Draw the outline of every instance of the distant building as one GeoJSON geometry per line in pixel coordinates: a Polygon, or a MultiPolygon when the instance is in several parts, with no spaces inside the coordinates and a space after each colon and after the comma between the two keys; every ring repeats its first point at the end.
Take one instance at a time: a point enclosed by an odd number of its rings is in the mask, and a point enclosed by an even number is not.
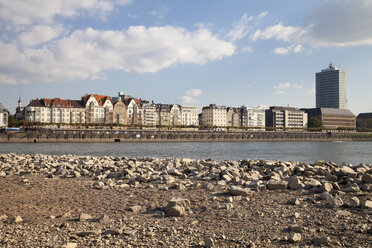
{"type": "Polygon", "coordinates": [[[328,68],[323,70],[320,72],[316,73],[316,108],[332,108],[347,109],[346,86],[346,71],[342,70],[331,64],[330,64],[328,68]]]}
{"type": "Polygon", "coordinates": [[[170,104],[155,104],[156,110],[156,125],[163,126],[171,126],[171,111],[172,105],[170,104]]]}
{"type": "Polygon", "coordinates": [[[20,99],[19,97],[18,104],[18,105],[16,109],[15,118],[17,120],[24,120],[25,116],[25,109],[22,105],[21,97],[20,99]]]}
{"type": "Polygon", "coordinates": [[[372,113],[360,113],[356,118],[356,126],[360,128],[365,128],[372,129],[372,113]]]}
{"type": "Polygon", "coordinates": [[[227,108],[224,106],[218,106],[215,104],[211,104],[208,106],[206,106],[202,108],[202,125],[209,126],[225,127],[227,124],[227,108]]]}
{"type": "Polygon", "coordinates": [[[181,124],[187,126],[195,126],[199,125],[198,111],[198,107],[196,106],[181,106],[181,117],[182,119],[181,124]]]}
{"type": "Polygon", "coordinates": [[[312,108],[310,109],[303,109],[308,115],[309,122],[314,118],[321,121],[322,126],[325,128],[333,129],[342,128],[355,128],[356,126],[356,120],[355,116],[351,111],[347,109],[325,108],[312,108]]]}
{"type": "Polygon", "coordinates": [[[124,99],[124,102],[127,108],[127,124],[130,125],[142,125],[143,111],[141,101],[138,99],[133,97],[129,97],[124,99]]]}
{"type": "Polygon", "coordinates": [[[281,107],[273,106],[269,109],[265,111],[266,127],[287,128],[302,128],[307,127],[307,120],[308,122],[307,113],[303,110],[299,110],[298,108],[288,107],[281,107]]]}
{"type": "Polygon", "coordinates": [[[42,99],[33,99],[25,108],[25,120],[30,122],[51,123],[85,123],[85,109],[82,102],[77,100],[62,99],[58,98],[50,99],[44,98],[42,99]]]}
{"type": "Polygon", "coordinates": [[[233,127],[240,127],[241,125],[241,108],[231,107],[227,107],[226,112],[226,126],[233,127]]]}
{"type": "Polygon", "coordinates": [[[170,125],[173,126],[178,126],[182,124],[182,119],[181,106],[177,104],[173,104],[171,107],[170,112],[170,125]]]}
{"type": "Polygon", "coordinates": [[[89,123],[112,123],[113,121],[113,105],[110,97],[103,95],[87,94],[82,97],[82,101],[85,107],[86,118],[86,122],[89,123]]]}
{"type": "Polygon", "coordinates": [[[123,101],[122,102],[120,98],[116,101],[114,101],[113,106],[113,123],[120,124],[124,125],[127,124],[127,108],[123,101]]]}
{"type": "Polygon", "coordinates": [[[0,103],[0,128],[3,128],[8,126],[8,121],[9,113],[7,109],[0,103]]]}
{"type": "Polygon", "coordinates": [[[248,107],[247,110],[247,126],[250,127],[260,127],[264,128],[265,126],[265,108],[263,107],[257,106],[259,107],[248,107]]]}
{"type": "Polygon", "coordinates": [[[154,103],[150,103],[152,104],[144,104],[143,107],[143,125],[148,126],[156,126],[156,107],[154,103]]]}

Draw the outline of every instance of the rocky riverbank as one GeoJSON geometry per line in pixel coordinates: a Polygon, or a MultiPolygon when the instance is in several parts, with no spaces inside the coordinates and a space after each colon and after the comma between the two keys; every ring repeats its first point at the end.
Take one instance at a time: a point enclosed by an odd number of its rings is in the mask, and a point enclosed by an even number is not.
{"type": "Polygon", "coordinates": [[[332,162],[318,161],[313,164],[297,162],[250,160],[216,162],[211,160],[72,156],[0,154],[0,246],[5,247],[275,247],[279,246],[292,247],[330,246],[335,247],[371,247],[372,240],[372,164],[338,165],[332,162]]]}

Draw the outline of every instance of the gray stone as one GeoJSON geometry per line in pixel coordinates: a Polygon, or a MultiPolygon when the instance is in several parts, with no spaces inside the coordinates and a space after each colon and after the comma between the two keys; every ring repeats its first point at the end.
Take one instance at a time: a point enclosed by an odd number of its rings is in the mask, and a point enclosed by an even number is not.
{"type": "Polygon", "coordinates": [[[346,176],[354,178],[357,174],[351,167],[347,166],[342,166],[340,169],[341,174],[346,176]]]}
{"type": "Polygon", "coordinates": [[[111,221],[108,215],[104,214],[102,214],[98,219],[97,221],[100,223],[105,224],[109,224],[111,221]]]}
{"type": "Polygon", "coordinates": [[[302,233],[303,231],[301,227],[301,226],[298,225],[298,224],[294,224],[289,227],[289,231],[292,233],[302,233]]]}
{"type": "Polygon", "coordinates": [[[342,200],[339,196],[336,196],[336,198],[335,196],[330,204],[331,207],[336,208],[340,207],[344,204],[342,200]]]}
{"type": "Polygon", "coordinates": [[[94,182],[92,186],[94,189],[103,189],[105,185],[103,182],[99,181],[100,182],[94,182]]]}
{"type": "Polygon", "coordinates": [[[360,205],[360,201],[357,197],[353,197],[349,200],[348,205],[350,207],[359,207],[360,205]]]}
{"type": "Polygon", "coordinates": [[[85,213],[81,213],[79,216],[79,221],[84,221],[91,220],[92,219],[91,215],[85,213]]]}
{"type": "Polygon", "coordinates": [[[135,213],[139,213],[141,210],[141,206],[137,206],[139,205],[135,206],[132,206],[127,208],[127,211],[135,213]]]}
{"type": "Polygon", "coordinates": [[[84,237],[88,236],[97,235],[101,233],[98,231],[81,231],[83,232],[78,232],[76,235],[79,237],[84,237]]]}
{"type": "Polygon", "coordinates": [[[13,217],[10,221],[10,223],[19,223],[23,221],[22,217],[20,216],[17,216],[13,217]]]}
{"type": "Polygon", "coordinates": [[[300,233],[291,233],[290,236],[290,240],[292,243],[299,242],[302,240],[302,237],[300,233]]]}
{"type": "Polygon", "coordinates": [[[242,196],[248,196],[249,194],[249,189],[245,189],[238,186],[230,186],[228,189],[228,193],[235,196],[241,195],[242,196]]]}
{"type": "Polygon", "coordinates": [[[123,232],[119,229],[107,229],[109,230],[105,230],[102,234],[103,235],[119,235],[123,232]]]}
{"type": "Polygon", "coordinates": [[[6,177],[6,173],[3,171],[0,172],[0,177],[6,177]]]}
{"type": "Polygon", "coordinates": [[[314,238],[312,241],[315,246],[326,245],[328,245],[330,240],[329,237],[317,237],[319,238],[314,238]]]}
{"type": "Polygon", "coordinates": [[[289,200],[289,204],[295,205],[299,205],[300,203],[299,199],[297,198],[291,198],[293,199],[289,200]]]}
{"type": "Polygon", "coordinates": [[[287,181],[281,180],[280,181],[274,180],[269,180],[266,185],[267,189],[272,190],[285,189],[287,187],[288,183],[287,181]]]}
{"type": "Polygon", "coordinates": [[[333,200],[333,196],[329,193],[327,192],[325,192],[319,195],[320,199],[324,200],[328,202],[331,202],[333,200]]]}
{"type": "Polygon", "coordinates": [[[185,211],[184,207],[180,206],[181,205],[177,205],[173,206],[167,206],[166,211],[165,211],[167,216],[172,217],[180,217],[185,215],[185,211]]]}
{"type": "Polygon", "coordinates": [[[372,175],[368,174],[364,174],[362,177],[362,181],[365,183],[372,184],[372,175]]]}
{"type": "Polygon", "coordinates": [[[206,238],[204,241],[204,246],[207,247],[213,247],[215,244],[215,242],[213,238],[206,238]]]}
{"type": "Polygon", "coordinates": [[[319,187],[319,192],[330,192],[333,188],[332,184],[328,182],[324,182],[320,188],[319,187]]]}

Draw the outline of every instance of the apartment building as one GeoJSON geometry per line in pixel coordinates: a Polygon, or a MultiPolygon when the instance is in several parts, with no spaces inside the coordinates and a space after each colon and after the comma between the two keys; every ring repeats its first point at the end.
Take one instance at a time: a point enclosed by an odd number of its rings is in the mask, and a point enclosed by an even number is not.
{"type": "Polygon", "coordinates": [[[123,101],[120,100],[122,99],[119,99],[113,103],[113,123],[125,125],[127,124],[127,108],[123,101]]]}
{"type": "Polygon", "coordinates": [[[258,106],[256,107],[248,107],[247,110],[247,126],[250,127],[265,127],[265,108],[263,107],[258,106]]]}
{"type": "Polygon", "coordinates": [[[76,100],[62,99],[58,98],[50,99],[44,98],[42,99],[35,99],[31,100],[29,104],[25,108],[25,120],[30,122],[51,123],[85,123],[85,109],[81,101],[76,100]]]}
{"type": "Polygon", "coordinates": [[[133,97],[129,97],[124,99],[124,102],[127,108],[127,124],[130,125],[142,125],[143,123],[143,111],[141,101],[138,99],[133,97]]]}
{"type": "Polygon", "coordinates": [[[171,107],[170,112],[170,125],[174,126],[178,126],[182,125],[182,121],[181,106],[177,104],[173,104],[171,107]]]}
{"type": "Polygon", "coordinates": [[[156,126],[157,120],[156,116],[157,116],[156,112],[156,108],[155,104],[151,103],[152,104],[144,104],[143,107],[143,125],[148,126],[156,126]]]}
{"type": "Polygon", "coordinates": [[[113,105],[110,97],[109,96],[101,95],[87,94],[82,97],[82,101],[85,107],[86,117],[86,122],[89,123],[112,123],[113,121],[113,105]]]}
{"type": "Polygon", "coordinates": [[[234,127],[238,127],[241,126],[242,123],[241,118],[242,117],[241,112],[241,108],[232,107],[228,107],[227,109],[226,116],[226,126],[234,127]]]}
{"type": "Polygon", "coordinates": [[[313,118],[318,119],[321,123],[324,128],[334,129],[335,128],[355,128],[356,126],[356,118],[354,114],[349,110],[348,109],[328,108],[312,108],[310,109],[301,109],[303,110],[308,114],[308,118],[309,120],[313,118]]]}
{"type": "Polygon", "coordinates": [[[304,110],[301,110],[297,108],[289,107],[281,107],[273,106],[269,109],[265,111],[266,127],[287,128],[302,128],[307,127],[308,116],[307,115],[304,110]]]}
{"type": "Polygon", "coordinates": [[[181,123],[182,125],[191,126],[195,126],[199,125],[198,108],[197,106],[181,106],[181,123]]]}
{"type": "Polygon", "coordinates": [[[8,118],[9,114],[7,109],[0,103],[0,128],[3,128],[8,126],[8,118]]]}
{"type": "Polygon", "coordinates": [[[155,104],[156,110],[156,125],[163,126],[170,126],[171,124],[171,111],[172,105],[168,104],[155,104]]]}
{"type": "Polygon", "coordinates": [[[208,106],[206,106],[202,108],[202,125],[206,126],[210,126],[225,127],[227,124],[227,108],[224,106],[218,106],[215,104],[211,104],[208,106]]]}

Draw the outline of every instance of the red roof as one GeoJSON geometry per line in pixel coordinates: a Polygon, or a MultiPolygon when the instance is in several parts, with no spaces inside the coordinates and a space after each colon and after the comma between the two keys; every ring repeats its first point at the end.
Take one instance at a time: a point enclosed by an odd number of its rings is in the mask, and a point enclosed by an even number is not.
{"type": "Polygon", "coordinates": [[[108,100],[112,101],[110,97],[109,96],[101,95],[87,94],[82,97],[84,103],[86,104],[86,103],[91,96],[94,96],[95,97],[97,101],[100,106],[103,106],[106,101],[107,100],[108,100]]]}

